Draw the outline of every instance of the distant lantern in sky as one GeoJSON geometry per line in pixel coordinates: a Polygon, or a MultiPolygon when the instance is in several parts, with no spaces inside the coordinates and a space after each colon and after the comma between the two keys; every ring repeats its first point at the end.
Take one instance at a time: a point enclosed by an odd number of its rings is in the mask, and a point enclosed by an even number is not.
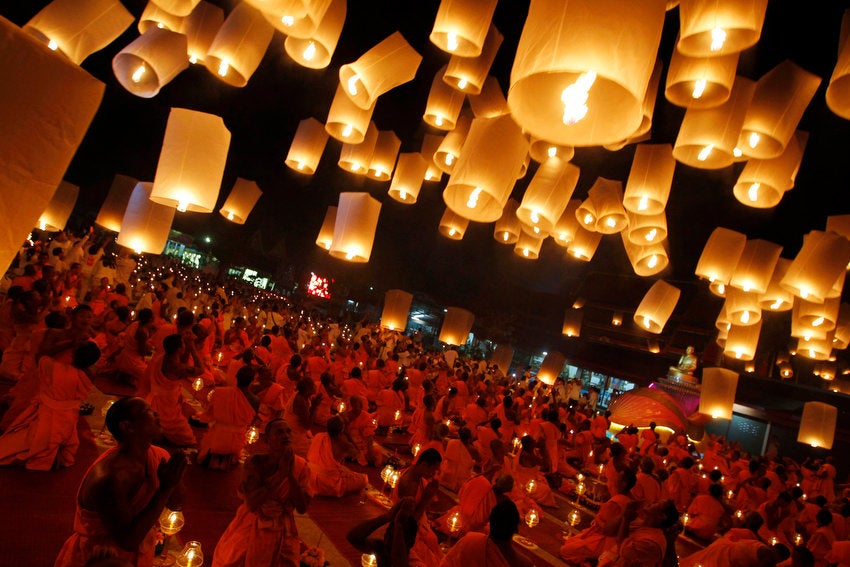
{"type": "Polygon", "coordinates": [[[384,302],[380,325],[385,328],[396,331],[404,332],[406,328],[410,307],[413,299],[413,295],[402,290],[396,289],[390,289],[385,293],[384,302]]]}
{"type": "Polygon", "coordinates": [[[248,2],[264,12],[269,22],[277,29],[289,37],[302,38],[308,38],[314,35],[331,8],[332,0],[282,0],[278,1],[260,0],[248,0],[248,2]]]}
{"type": "Polygon", "coordinates": [[[392,177],[401,144],[401,142],[397,135],[391,130],[380,130],[376,140],[375,147],[368,165],[367,176],[378,181],[388,181],[392,177]]]}
{"type": "Polygon", "coordinates": [[[363,263],[368,262],[371,254],[381,207],[381,203],[367,193],[361,192],[344,192],[340,194],[335,223],[333,240],[329,252],[331,256],[352,262],[363,263]]]}
{"type": "Polygon", "coordinates": [[[224,21],[224,14],[223,9],[203,0],[195,8],[192,13],[181,21],[178,31],[187,36],[187,49],[190,64],[203,63],[207,53],[224,21]]]}
{"type": "Polygon", "coordinates": [[[184,17],[190,14],[199,2],[199,0],[149,0],[154,4],[155,4],[162,9],[177,16],[184,17]]]}
{"type": "Polygon", "coordinates": [[[720,169],[733,164],[739,136],[755,89],[755,82],[737,75],[729,99],[719,106],[703,109],[690,107],[685,114],[673,150],[673,156],[679,162],[701,169],[720,169]]]}
{"type": "Polygon", "coordinates": [[[112,67],[116,78],[127,91],[143,98],[150,98],[156,96],[160,90],[189,65],[187,57],[187,38],[184,34],[152,27],[122,49],[112,60],[112,67]]]}
{"type": "Polygon", "coordinates": [[[724,419],[731,420],[739,376],[736,372],[728,369],[715,367],[707,367],[703,369],[698,413],[710,416],[714,419],[724,419]]]}
{"type": "Polygon", "coordinates": [[[344,143],[341,148],[338,163],[339,167],[351,173],[359,175],[366,175],[378,137],[378,131],[373,122],[370,122],[367,129],[363,140],[358,143],[344,143]]]}
{"type": "Polygon", "coordinates": [[[593,198],[596,211],[595,231],[604,234],[613,234],[623,231],[628,225],[628,217],[622,204],[623,196],[622,183],[616,180],[612,180],[599,177],[588,192],[593,198]]]}
{"type": "Polygon", "coordinates": [[[314,118],[311,117],[300,121],[284,163],[290,168],[300,173],[309,174],[315,173],[324,150],[328,139],[328,134],[325,130],[323,124],[314,118]]]}
{"type": "MultiPolygon", "coordinates": [[[[137,28],[140,34],[144,33],[152,27],[156,27],[172,31],[179,32],[184,22],[185,18],[173,14],[161,8],[153,2],[149,0],[142,13],[137,24],[137,28]]],[[[223,11],[222,13],[222,21],[223,19],[223,11]]]]}
{"type": "Polygon", "coordinates": [[[677,49],[674,49],[666,79],[665,98],[670,102],[678,106],[688,108],[710,108],[722,104],[729,98],[734,81],[739,57],[738,52],[720,56],[702,57],[692,57],[684,54],[677,49]]]}
{"type": "Polygon", "coordinates": [[[765,293],[761,295],[760,300],[761,309],[776,312],[791,310],[794,303],[794,295],[780,286],[780,282],[791,264],[791,260],[779,257],[777,261],[775,268],[765,293]]]}
{"type": "Polygon", "coordinates": [[[496,27],[491,25],[481,54],[476,57],[465,57],[457,55],[452,55],[441,79],[456,90],[469,95],[477,95],[481,92],[488,75],[488,73],[503,40],[503,36],[496,27]]]}
{"type": "Polygon", "coordinates": [[[525,192],[520,206],[516,212],[516,216],[524,223],[531,228],[536,236],[548,236],[563,213],[572,195],[578,181],[580,172],[578,167],[557,157],[548,159],[540,165],[525,192]]]}
{"type": "Polygon", "coordinates": [[[262,193],[256,182],[240,178],[237,179],[233,187],[224,204],[219,211],[222,216],[228,220],[237,224],[244,224],[262,193]]]}
{"type": "Polygon", "coordinates": [[[95,223],[104,228],[113,232],[119,232],[121,226],[121,222],[131,195],[138,181],[128,176],[117,174],[114,178],[107,195],[100,209],[97,217],[95,223]]]}
{"type": "Polygon", "coordinates": [[[595,199],[593,194],[589,194],[587,198],[583,201],[575,211],[575,215],[581,227],[586,230],[596,232],[597,208],[595,199]]]}
{"type": "Polygon", "coordinates": [[[575,212],[581,204],[581,200],[577,199],[571,199],[567,205],[564,212],[556,223],[551,234],[552,237],[556,244],[565,247],[574,239],[576,232],[579,227],[575,212]]]}
{"type": "Polygon", "coordinates": [[[633,244],[639,246],[646,246],[658,243],[666,239],[667,235],[667,221],[665,212],[659,214],[651,215],[646,215],[629,213],[629,221],[628,228],[623,233],[626,238],[633,244]]]}
{"type": "Polygon", "coordinates": [[[354,62],[342,65],[339,71],[340,82],[349,98],[359,107],[364,109],[372,107],[379,96],[395,87],[410,81],[414,78],[422,58],[410,45],[399,32],[395,32],[373,47],[354,62]]]}
{"type": "Polygon", "coordinates": [[[785,192],[794,187],[796,176],[799,170],[808,138],[808,133],[798,130],[790,141],[781,155],[775,158],[762,160],[753,158],[748,160],[736,183],[733,188],[733,193],[738,201],[745,205],[756,208],[769,208],[778,205],[785,192]]]}
{"type": "Polygon", "coordinates": [[[429,37],[430,41],[440,49],[452,55],[457,55],[463,57],[476,57],[481,54],[496,5],[498,0],[441,0],[432,30],[429,37]]]}
{"type": "Polygon", "coordinates": [[[23,26],[23,30],[37,38],[44,43],[52,50],[60,52],[78,65],[91,54],[104,48],[115,40],[133,23],[134,17],[118,0],[55,0],[46,6],[23,26]]]}
{"type": "Polygon", "coordinates": [[[804,404],[802,416],[798,433],[797,441],[811,446],[815,448],[832,449],[837,421],[838,411],[836,407],[825,403],[811,401],[804,404]]]}
{"type": "Polygon", "coordinates": [[[580,336],[581,328],[584,314],[583,310],[571,308],[566,310],[562,327],[562,335],[569,337],[576,337],[580,336]]]}
{"type": "Polygon", "coordinates": [[[42,230],[51,231],[58,231],[63,230],[75,206],[79,193],[79,186],[75,185],[63,180],[56,189],[51,199],[42,213],[38,220],[37,226],[42,230]]]}
{"type": "Polygon", "coordinates": [[[846,349],[850,344],[850,303],[840,303],[839,312],[833,340],[833,348],[841,350],[846,349]]]}
{"type": "Polygon", "coordinates": [[[442,76],[445,70],[445,66],[438,70],[433,79],[427,100],[423,119],[427,124],[440,130],[449,131],[454,129],[466,96],[462,93],[452,88],[443,81],[442,76]]]}
{"type": "Polygon", "coordinates": [[[284,47],[288,55],[296,62],[305,67],[313,69],[322,69],[328,67],[338,43],[345,20],[347,0],[333,0],[313,33],[307,37],[302,38],[289,34],[284,42],[284,47]]]}
{"type": "Polygon", "coordinates": [[[707,279],[710,283],[720,285],[728,285],[738,261],[746,245],[747,239],[745,234],[718,226],[711,234],[704,247],[697,264],[694,274],[703,279],[707,279]]]}
{"type": "Polygon", "coordinates": [[[542,237],[536,236],[525,230],[521,230],[514,248],[514,253],[519,257],[530,260],[535,260],[539,258],[540,249],[541,249],[543,241],[548,234],[542,237]]]}
{"type": "Polygon", "coordinates": [[[554,385],[566,364],[566,357],[560,352],[553,351],[547,353],[537,373],[537,379],[550,386],[554,385]]]}
{"type": "Polygon", "coordinates": [[[754,360],[763,321],[759,320],[759,322],[752,325],[731,325],[726,338],[726,343],[724,349],[724,354],[728,357],[744,361],[749,361],[754,360]]]}
{"type": "Polygon", "coordinates": [[[661,0],[625,3],[612,0],[585,0],[565,2],[561,0],[537,0],[531,3],[514,60],[508,102],[515,120],[530,134],[565,145],[590,146],[616,142],[631,136],[641,124],[643,103],[654,67],[664,22],[665,2],[661,0]]]}
{"type": "Polygon", "coordinates": [[[735,325],[752,325],[761,321],[761,309],[759,301],[759,295],[753,291],[749,292],[743,291],[735,287],[727,286],[725,293],[725,305],[726,313],[731,323],[735,325]]]}
{"type": "Polygon", "coordinates": [[[496,366],[505,374],[507,374],[514,354],[514,349],[507,344],[498,344],[490,358],[489,363],[492,366],[496,366]]]}
{"type": "Polygon", "coordinates": [[[127,247],[138,253],[162,254],[169,236],[175,212],[173,207],[156,203],[150,199],[153,184],[148,182],[140,182],[134,187],[121,223],[121,229],[116,240],[119,245],[127,247]]]}
{"type": "Polygon", "coordinates": [[[664,240],[650,244],[637,245],[631,242],[625,234],[621,233],[623,244],[631,265],[636,275],[643,277],[647,277],[657,275],[669,266],[669,259],[664,240]]]}
{"type": "Polygon", "coordinates": [[[494,231],[494,239],[499,243],[512,245],[516,243],[522,230],[521,227],[522,221],[517,217],[516,212],[520,205],[515,199],[509,198],[505,206],[499,219],[496,221],[494,231]]]}
{"type": "Polygon", "coordinates": [[[468,116],[461,114],[454,129],[448,133],[442,140],[434,155],[434,162],[443,172],[451,174],[454,168],[469,132],[471,125],[471,120],[468,116]]]}
{"type": "Polygon", "coordinates": [[[567,245],[567,253],[571,256],[581,261],[588,262],[591,260],[595,253],[601,240],[602,234],[597,232],[593,232],[584,228],[578,223],[572,239],[567,245]]]}
{"type": "Polygon", "coordinates": [[[438,340],[449,345],[458,346],[465,344],[474,322],[474,314],[467,310],[457,307],[448,307],[440,331],[438,340]]]}
{"type": "Polygon", "coordinates": [[[749,158],[768,159],[780,156],[793,136],[803,114],[821,83],[821,78],[809,72],[787,59],[775,67],[759,79],[745,117],[738,144],[740,151],[749,158]]]}
{"type": "Polygon", "coordinates": [[[431,134],[424,134],[420,152],[424,159],[427,165],[427,169],[423,179],[426,181],[440,181],[444,172],[437,166],[435,159],[435,154],[443,139],[443,135],[431,134]]]}
{"type": "Polygon", "coordinates": [[[214,76],[228,84],[238,87],[244,87],[259,65],[273,37],[274,29],[266,20],[260,11],[243,2],[238,4],[229,14],[219,30],[204,60],[204,64],[214,76]]]}
{"type": "Polygon", "coordinates": [[[490,118],[510,113],[505,96],[496,78],[491,75],[485,79],[481,92],[477,95],[469,95],[468,100],[474,116],[477,118],[490,118]]]}
{"type": "Polygon", "coordinates": [[[792,262],[780,284],[784,288],[798,297],[812,301],[823,301],[831,292],[833,285],[841,274],[845,272],[847,265],[850,260],[850,241],[834,232],[824,232],[814,230],[804,236],[802,248],[792,262]]]}
{"type": "Polygon", "coordinates": [[[530,139],[530,148],[529,153],[531,158],[539,163],[544,163],[548,158],[556,157],[565,161],[570,161],[575,156],[575,149],[571,146],[564,146],[552,143],[545,140],[536,138],[532,136],[530,139]]]}
{"type": "Polygon", "coordinates": [[[364,141],[374,110],[374,104],[369,108],[363,109],[354,104],[346,94],[343,85],[338,85],[328,115],[325,127],[330,136],[346,144],[359,144],[364,141]]]}
{"type": "Polygon", "coordinates": [[[782,246],[765,240],[753,239],[747,241],[730,279],[729,285],[747,292],[753,292],[760,295],[766,292],[780,255],[782,251],[782,246]]]}
{"type": "Polygon", "coordinates": [[[838,58],[826,90],[826,101],[829,108],[840,117],[850,120],[850,10],[845,10],[842,20],[838,54],[838,58]]]}
{"type": "Polygon", "coordinates": [[[453,240],[462,240],[468,227],[469,219],[463,217],[446,208],[439,222],[439,232],[443,235],[453,240]]]}
{"type": "Polygon", "coordinates": [[[647,292],[638,306],[633,318],[635,323],[642,329],[657,334],[661,333],[667,321],[675,308],[681,293],[679,289],[662,280],[657,280],[647,292]]]}
{"type": "Polygon", "coordinates": [[[675,160],[672,154],[672,147],[668,144],[639,144],[635,149],[634,157],[624,193],[623,203],[624,208],[636,214],[645,215],[656,215],[662,213],[665,209],[670,192],[675,168],[675,160]]]}
{"type": "Polygon", "coordinates": [[[179,211],[203,212],[208,213],[214,210],[221,184],[231,136],[220,117],[214,115],[181,108],[172,108],[169,115],[151,195],[152,200],[161,204],[174,207],[179,211]]]}
{"type": "Polygon", "coordinates": [[[677,49],[688,55],[698,57],[714,57],[742,51],[756,44],[759,40],[764,22],[768,0],[691,0],[680,4],[680,36],[677,43],[677,49]]]}
{"type": "Polygon", "coordinates": [[[412,204],[416,202],[428,167],[428,165],[420,153],[400,153],[393,178],[388,191],[389,196],[402,203],[408,204],[412,204]]]}
{"type": "Polygon", "coordinates": [[[813,337],[808,339],[802,338],[798,339],[797,351],[799,355],[815,360],[821,361],[828,360],[832,355],[834,332],[830,331],[825,333],[825,338],[813,337]]]}
{"type": "Polygon", "coordinates": [[[510,114],[496,118],[473,120],[467,137],[443,194],[446,205],[456,213],[477,222],[492,222],[498,219],[515,183],[519,169],[528,152],[528,143],[510,114]]]}
{"type": "Polygon", "coordinates": [[[335,220],[336,220],[337,208],[336,206],[328,206],[323,222],[316,240],[316,244],[320,247],[329,251],[333,240],[335,220]]]}

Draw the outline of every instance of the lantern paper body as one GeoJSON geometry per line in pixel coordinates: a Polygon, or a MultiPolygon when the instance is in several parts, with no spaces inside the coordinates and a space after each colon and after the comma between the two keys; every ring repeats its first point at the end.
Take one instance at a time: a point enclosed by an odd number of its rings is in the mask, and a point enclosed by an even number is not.
{"type": "Polygon", "coordinates": [[[805,402],[797,438],[798,442],[807,444],[817,448],[831,449],[833,444],[838,412],[835,406],[819,402],[805,402]]]}
{"type": "Polygon", "coordinates": [[[758,323],[761,319],[761,310],[758,293],[753,292],[747,292],[730,286],[726,288],[726,299],[725,303],[726,313],[732,323],[736,325],[752,325],[758,323]]]}
{"type": "Polygon", "coordinates": [[[710,416],[715,419],[732,419],[732,413],[739,375],[735,372],[724,368],[708,367],[703,369],[699,407],[699,413],[710,416]]]}
{"type": "Polygon", "coordinates": [[[846,349],[850,343],[850,304],[846,303],[841,303],[839,309],[838,318],[836,324],[835,332],[833,342],[833,348],[841,350],[846,349]]]}
{"type": "Polygon", "coordinates": [[[569,337],[578,337],[580,335],[584,312],[580,309],[571,308],[565,312],[564,321],[562,327],[562,335],[569,337]]]}
{"type": "Polygon", "coordinates": [[[458,346],[465,344],[474,322],[474,314],[467,310],[456,307],[448,307],[442,325],[439,336],[439,341],[443,342],[449,345],[458,346]]]}
{"type": "Polygon", "coordinates": [[[231,136],[220,117],[213,115],[181,108],[172,108],[168,120],[151,195],[154,202],[173,207],[179,211],[210,212],[214,210],[222,178],[231,136]]]}
{"type": "Polygon", "coordinates": [[[657,280],[648,291],[639,305],[634,315],[634,321],[640,328],[659,335],[673,311],[680,296],[681,290],[661,280],[657,280]]]}
{"type": "Polygon", "coordinates": [[[476,57],[481,54],[487,33],[497,2],[496,0],[441,0],[440,4],[429,39],[436,46],[447,53],[464,57],[476,57]]]}
{"type": "Polygon", "coordinates": [[[150,98],[158,94],[161,88],[168,83],[189,65],[187,57],[187,38],[183,34],[151,26],[145,33],[129,44],[114,57],[112,63],[113,71],[120,84],[131,93],[144,98],[150,98]]]}
{"type": "Polygon", "coordinates": [[[711,57],[740,52],[756,43],[759,39],[764,21],[767,4],[767,0],[693,0],[680,4],[681,35],[676,47],[684,53],[693,56],[711,57]],[[722,30],[724,39],[720,42],[716,28],[722,30]]]}
{"type": "Polygon", "coordinates": [[[568,146],[562,146],[540,139],[532,137],[530,141],[530,148],[529,153],[531,158],[539,163],[543,163],[550,158],[556,157],[564,161],[569,161],[575,156],[575,148],[568,146]]]}
{"type": "Polygon", "coordinates": [[[381,326],[393,330],[403,332],[405,331],[411,303],[412,303],[413,295],[402,290],[392,289],[385,292],[384,305],[381,320],[381,326]]]}
{"type": "Polygon", "coordinates": [[[572,239],[567,245],[567,253],[573,257],[582,261],[589,262],[595,253],[601,240],[602,234],[597,232],[593,232],[582,227],[580,224],[576,223],[576,230],[572,239]]]}
{"type": "Polygon", "coordinates": [[[471,119],[467,116],[461,115],[454,129],[445,136],[434,154],[434,162],[443,172],[451,174],[453,171],[462,148],[468,135],[471,125],[471,119]]]}
{"type": "Polygon", "coordinates": [[[829,359],[832,353],[833,333],[829,331],[824,338],[798,339],[798,354],[813,360],[824,361],[829,359]]]}
{"type": "Polygon", "coordinates": [[[388,193],[394,200],[407,204],[412,204],[416,202],[428,167],[428,165],[420,153],[404,153],[400,155],[388,193]]]}
{"type": "Polygon", "coordinates": [[[765,294],[783,247],[768,241],[755,239],[748,240],[740,256],[728,285],[730,285],[746,292],[753,292],[757,294],[765,294]]]}
{"type": "Polygon", "coordinates": [[[341,168],[351,173],[359,175],[366,175],[378,138],[379,133],[374,123],[370,123],[366,131],[366,134],[362,142],[355,144],[344,143],[341,149],[338,164],[341,168]]]}
{"type": "Polygon", "coordinates": [[[52,197],[100,104],[105,86],[79,67],[52,53],[31,36],[0,16],[0,72],[6,77],[14,77],[14,82],[6,81],[0,91],[0,121],[4,133],[0,140],[0,183],[5,195],[0,201],[0,218],[5,219],[0,244],[0,263],[5,271],[10,264],[52,197]]]}
{"type": "Polygon", "coordinates": [[[149,0],[138,21],[137,28],[141,35],[153,27],[156,27],[172,31],[179,31],[183,25],[184,18],[163,10],[153,2],[149,0]]]}
{"type": "Polygon", "coordinates": [[[328,139],[328,134],[321,123],[313,117],[300,121],[285,162],[288,167],[300,173],[311,174],[315,173],[324,150],[328,139]]]}
{"type": "Polygon", "coordinates": [[[704,57],[690,57],[674,49],[671,59],[666,81],[665,96],[668,101],[679,106],[689,108],[711,108],[724,103],[729,97],[735,77],[739,56],[737,52],[722,56],[704,57]]]}
{"type": "Polygon", "coordinates": [[[443,194],[446,205],[456,213],[477,222],[492,222],[498,219],[514,185],[519,169],[528,152],[528,143],[518,126],[508,114],[497,118],[474,120],[457,162],[443,194]]]}
{"type": "Polygon", "coordinates": [[[644,215],[653,215],[663,213],[668,200],[673,178],[675,166],[675,160],[672,154],[672,147],[668,144],[640,144],[636,148],[623,199],[624,208],[634,213],[644,215]]]}
{"type": "Polygon", "coordinates": [[[53,0],[23,26],[24,30],[48,45],[52,49],[58,50],[78,65],[91,54],[104,48],[117,38],[132,24],[134,17],[118,0],[53,0]]]}
{"type": "Polygon", "coordinates": [[[794,316],[803,324],[811,327],[823,332],[831,331],[835,329],[839,314],[840,302],[840,298],[827,299],[821,303],[817,303],[799,299],[798,298],[794,316]]]}
{"type": "Polygon", "coordinates": [[[792,309],[794,302],[794,297],[792,293],[784,289],[780,284],[792,261],[780,257],[777,262],[766,291],[760,298],[760,304],[763,310],[778,312],[792,309]]]}
{"type": "Polygon", "coordinates": [[[550,386],[554,385],[558,377],[563,370],[566,363],[566,357],[562,354],[558,352],[549,352],[544,359],[537,374],[538,380],[550,386]]]}
{"type": "MultiPolygon", "coordinates": [[[[805,320],[800,317],[800,309],[802,300],[795,298],[792,309],[791,326],[791,336],[801,339],[801,341],[808,341],[812,340],[825,341],[827,337],[828,331],[824,328],[813,327],[809,324],[811,320],[805,320]]],[[[804,348],[801,343],[800,348],[804,348]]]]}
{"type": "Polygon", "coordinates": [[[728,285],[738,261],[746,245],[747,240],[746,235],[723,227],[718,227],[713,231],[704,247],[694,272],[698,277],[707,279],[711,282],[717,281],[728,285]]]}
{"type": "Polygon", "coordinates": [[[121,225],[121,229],[117,238],[117,243],[133,250],[138,253],[160,254],[165,247],[170,231],[175,212],[175,208],[155,203],[150,200],[153,184],[149,183],[138,183],[134,189],[127,206],[121,225]]]}
{"type": "Polygon", "coordinates": [[[325,128],[330,136],[346,144],[360,144],[365,139],[374,109],[374,104],[367,109],[363,109],[354,104],[345,92],[343,86],[339,84],[329,110],[325,128]]]}
{"type": "Polygon", "coordinates": [[[665,2],[659,0],[625,3],[608,0],[533,0],[530,6],[512,68],[508,102],[514,117],[524,130],[537,137],[572,146],[589,146],[616,142],[632,135],[641,124],[643,103],[655,62],[664,21],[665,2]]]}
{"type": "Polygon", "coordinates": [[[121,228],[121,223],[130,197],[138,181],[130,177],[119,174],[115,176],[106,198],[101,206],[97,217],[95,223],[104,228],[113,232],[119,232],[121,228]]]}
{"type": "Polygon", "coordinates": [[[666,239],[667,233],[667,222],[665,213],[661,213],[655,215],[629,214],[629,222],[627,231],[623,233],[628,241],[633,245],[642,246],[647,246],[658,243],[666,239]]]}
{"type": "Polygon", "coordinates": [[[442,75],[442,80],[456,90],[469,95],[476,95],[480,94],[488,75],[492,63],[503,40],[503,36],[494,26],[490,26],[482,52],[479,56],[475,57],[452,56],[445,71],[442,75]]]}
{"type": "Polygon", "coordinates": [[[661,74],[663,70],[663,64],[661,60],[657,59],[651,75],[649,83],[645,92],[641,109],[641,121],[636,130],[626,137],[623,143],[628,143],[632,140],[637,141],[642,141],[644,135],[648,134],[651,130],[654,111],[658,88],[660,84],[661,74]]]}
{"type": "Polygon", "coordinates": [[[180,17],[188,16],[198,4],[199,0],[149,0],[161,9],[180,17]]]}
{"type": "Polygon", "coordinates": [[[426,123],[438,129],[448,131],[454,129],[464,101],[464,94],[452,88],[442,80],[442,76],[445,71],[445,66],[434,75],[429,93],[423,118],[426,123]]]}
{"type": "Polygon", "coordinates": [[[387,181],[391,179],[400,147],[401,141],[393,131],[388,130],[384,131],[379,131],[368,167],[367,176],[378,181],[387,181]]]}
{"type": "Polygon", "coordinates": [[[754,359],[762,324],[762,320],[755,324],[743,326],[739,325],[731,325],[727,335],[724,350],[725,355],[738,360],[749,361],[754,359]]]}
{"type": "Polygon", "coordinates": [[[784,61],[766,74],[758,81],[744,121],[738,144],[739,149],[749,158],[768,159],[780,156],[791,139],[804,112],[821,82],[821,78],[788,61],[784,61]]]}
{"type": "Polygon", "coordinates": [[[228,220],[237,224],[244,224],[248,216],[263,193],[255,182],[238,178],[220,211],[219,209],[220,214],[228,220]]]}
{"type": "Polygon", "coordinates": [[[179,32],[187,36],[187,49],[190,63],[203,62],[207,53],[224,21],[224,13],[222,9],[205,1],[201,1],[195,8],[190,15],[180,22],[179,32]]]}
{"type": "Polygon", "coordinates": [[[769,208],[775,206],[779,203],[785,192],[793,188],[797,172],[801,164],[808,137],[808,133],[798,130],[795,135],[789,142],[782,154],[775,158],[763,160],[753,159],[748,160],[733,189],[733,193],[738,201],[747,206],[758,208],[769,208]]]}
{"type": "Polygon", "coordinates": [[[504,374],[508,373],[511,362],[513,358],[514,350],[509,345],[503,344],[498,344],[489,361],[491,366],[497,366],[504,374]]]}
{"type": "Polygon", "coordinates": [[[79,187],[63,180],[59,185],[55,191],[52,198],[38,220],[38,226],[41,230],[54,231],[59,231],[64,229],[73,209],[79,194],[79,187]]]}
{"type": "Polygon", "coordinates": [[[333,206],[329,206],[327,210],[315,244],[326,250],[330,250],[331,245],[333,240],[335,223],[337,211],[337,207],[333,206]]]}
{"type": "MultiPolygon", "coordinates": [[[[315,34],[324,18],[330,9],[333,0],[297,0],[281,2],[280,9],[265,10],[267,19],[280,31],[288,36],[298,38],[309,38],[315,34]]],[[[259,0],[260,4],[266,0],[259,0]]],[[[256,5],[258,0],[253,0],[256,5]]]]}
{"type": "Polygon", "coordinates": [[[340,81],[349,97],[359,108],[366,109],[372,107],[379,96],[397,86],[413,80],[422,58],[408,43],[399,32],[395,32],[365,53],[358,60],[342,66],[339,71],[340,81]]]}
{"type": "Polygon", "coordinates": [[[834,232],[812,231],[804,237],[802,248],[790,265],[786,274],[780,283],[783,288],[800,298],[821,302],[829,295],[835,282],[845,270],[850,258],[850,241],[834,232]]]}
{"type": "Polygon", "coordinates": [[[462,240],[469,223],[469,220],[455,213],[447,208],[441,218],[439,225],[439,232],[443,235],[453,240],[462,240]]]}
{"type": "Polygon", "coordinates": [[[334,229],[333,241],[329,252],[331,256],[353,262],[362,263],[368,262],[374,241],[376,229],[381,207],[381,203],[373,198],[367,193],[355,192],[345,192],[340,194],[334,229]]]}
{"type": "Polygon", "coordinates": [[[427,167],[424,177],[424,181],[440,181],[443,173],[437,165],[435,161],[435,154],[443,139],[443,135],[425,134],[423,140],[420,152],[426,163],[427,167]]]}
{"type": "Polygon", "coordinates": [[[546,235],[553,230],[558,220],[563,213],[572,195],[579,178],[580,171],[578,167],[556,157],[550,158],[540,165],[534,177],[526,190],[520,206],[516,212],[517,217],[525,224],[535,228],[535,235],[542,234],[546,235]]]}
{"type": "Polygon", "coordinates": [[[538,237],[531,234],[525,230],[521,230],[514,248],[514,253],[524,259],[535,260],[539,257],[539,254],[544,238],[538,237]]]}
{"type": "Polygon", "coordinates": [[[582,203],[579,199],[571,199],[567,205],[564,212],[559,219],[552,231],[551,236],[558,245],[566,247],[574,239],[579,226],[579,222],[576,217],[576,211],[582,203]]]}
{"type": "Polygon", "coordinates": [[[321,69],[328,66],[335,50],[345,21],[347,4],[346,0],[333,0],[313,33],[308,38],[300,38],[289,34],[284,43],[285,50],[290,57],[302,66],[313,69],[321,69]]]}
{"type": "Polygon", "coordinates": [[[596,213],[595,231],[604,234],[614,234],[623,230],[628,226],[628,217],[622,205],[623,197],[622,185],[620,181],[611,180],[599,177],[589,191],[595,205],[596,213]]]}
{"type": "Polygon", "coordinates": [[[502,211],[502,214],[495,224],[494,235],[495,240],[503,244],[516,244],[521,231],[521,222],[516,213],[520,205],[515,199],[509,199],[502,211]]]}
{"type": "Polygon", "coordinates": [[[259,11],[245,3],[240,3],[230,12],[216,36],[204,60],[205,66],[219,79],[233,86],[244,87],[259,65],[271,41],[274,30],[259,11]]]}
{"type": "Polygon", "coordinates": [[[623,244],[630,262],[634,271],[638,276],[645,277],[656,275],[666,269],[669,264],[669,259],[664,240],[651,244],[637,245],[631,242],[625,234],[622,234],[623,244]]]}
{"type": "Polygon", "coordinates": [[[838,57],[826,91],[826,101],[829,108],[840,117],[850,120],[850,38],[850,10],[845,10],[842,20],[840,38],[838,57]]]}
{"type": "Polygon", "coordinates": [[[505,96],[496,78],[491,75],[485,79],[481,92],[477,95],[470,95],[468,98],[473,114],[476,118],[490,118],[507,114],[510,112],[505,96]]]}

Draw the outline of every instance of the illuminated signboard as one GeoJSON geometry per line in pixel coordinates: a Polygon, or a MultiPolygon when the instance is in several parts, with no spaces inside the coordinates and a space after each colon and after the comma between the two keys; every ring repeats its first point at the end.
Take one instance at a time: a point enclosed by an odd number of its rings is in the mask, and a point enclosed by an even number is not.
{"type": "Polygon", "coordinates": [[[311,272],[306,291],[310,295],[321,298],[330,299],[331,295],[329,287],[333,280],[323,277],[311,272]]]}

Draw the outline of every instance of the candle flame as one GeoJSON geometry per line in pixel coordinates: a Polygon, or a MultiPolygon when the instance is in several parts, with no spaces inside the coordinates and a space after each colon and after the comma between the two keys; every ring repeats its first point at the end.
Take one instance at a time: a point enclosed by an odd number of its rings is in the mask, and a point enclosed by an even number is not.
{"type": "Polygon", "coordinates": [[[575,82],[565,88],[562,92],[561,97],[561,101],[564,105],[564,111],[562,120],[564,124],[571,125],[576,123],[585,117],[588,111],[587,101],[589,95],[589,91],[596,79],[596,72],[591,70],[580,75],[575,82]]]}

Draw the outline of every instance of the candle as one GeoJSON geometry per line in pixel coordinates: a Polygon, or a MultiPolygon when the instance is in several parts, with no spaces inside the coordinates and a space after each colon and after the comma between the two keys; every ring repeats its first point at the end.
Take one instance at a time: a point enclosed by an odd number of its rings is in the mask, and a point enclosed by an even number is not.
{"type": "Polygon", "coordinates": [[[576,486],[576,492],[579,496],[583,495],[586,489],[585,483],[581,482],[576,486]]]}
{"type": "Polygon", "coordinates": [[[401,419],[401,412],[400,410],[396,410],[394,416],[394,420],[395,422],[399,422],[401,419]]]}
{"type": "Polygon", "coordinates": [[[526,514],[525,519],[526,523],[530,528],[536,526],[539,522],[539,515],[536,509],[533,508],[526,514]]]}
{"type": "Polygon", "coordinates": [[[740,510],[736,510],[735,514],[736,518],[740,519],[743,518],[743,511],[739,509],[740,510]]]}
{"type": "Polygon", "coordinates": [[[377,560],[375,554],[363,554],[361,557],[361,567],[377,567],[377,560]]]}
{"type": "Polygon", "coordinates": [[[414,456],[418,456],[418,455],[421,450],[421,445],[418,443],[413,446],[412,452],[414,456]]]}
{"type": "Polygon", "coordinates": [[[198,377],[193,381],[192,386],[195,391],[199,391],[204,387],[204,383],[202,377],[198,377]]]}
{"type": "Polygon", "coordinates": [[[575,526],[579,524],[581,521],[581,517],[580,513],[576,510],[574,510],[569,514],[568,519],[568,521],[571,526],[575,526]]]}
{"type": "Polygon", "coordinates": [[[688,523],[690,518],[689,519],[689,514],[686,513],[682,515],[682,524],[686,527],[688,523]]]}
{"type": "Polygon", "coordinates": [[[259,436],[259,430],[256,426],[252,426],[248,428],[245,436],[248,444],[253,444],[258,440],[259,436]]]}
{"type": "Polygon", "coordinates": [[[536,482],[533,478],[527,482],[527,483],[525,487],[526,492],[530,495],[532,495],[536,490],[536,482]]]}
{"type": "Polygon", "coordinates": [[[798,546],[803,544],[803,538],[801,534],[800,533],[796,533],[794,539],[794,544],[798,546]]]}

